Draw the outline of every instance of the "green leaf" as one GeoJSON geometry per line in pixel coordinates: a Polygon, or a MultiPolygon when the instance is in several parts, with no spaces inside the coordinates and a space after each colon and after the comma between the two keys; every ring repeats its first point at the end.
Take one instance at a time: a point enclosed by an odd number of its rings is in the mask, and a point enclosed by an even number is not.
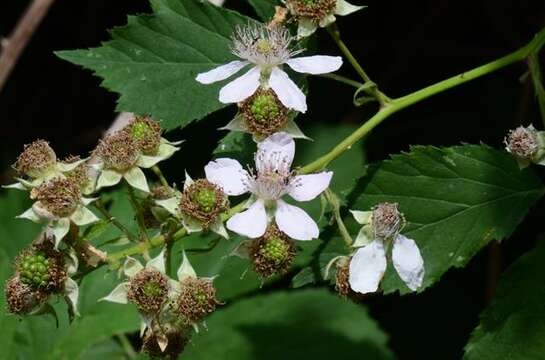
{"type": "Polygon", "coordinates": [[[465,350],[465,360],[496,360],[507,359],[512,360],[541,359],[545,353],[545,284],[539,275],[545,273],[545,240],[541,242],[536,248],[516,261],[502,276],[494,299],[491,304],[482,314],[480,323],[474,332],[465,350]]]}
{"type": "Polygon", "coordinates": [[[283,5],[279,1],[275,0],[247,0],[252,6],[256,12],[259,17],[265,22],[270,21],[273,16],[274,16],[275,12],[275,6],[283,5]]]}
{"type": "MultiPolygon", "coordinates": [[[[424,147],[412,147],[411,152],[398,155],[369,168],[368,175],[361,179],[359,196],[356,200],[354,209],[366,210],[381,202],[398,202],[408,224],[401,233],[416,240],[424,258],[426,273],[422,289],[434,284],[450,267],[463,267],[483,247],[493,240],[502,240],[513,232],[531,206],[543,195],[544,189],[541,182],[531,169],[519,170],[517,163],[508,153],[493,149],[485,145],[465,145],[446,148],[424,147]]],[[[404,293],[409,292],[390,265],[381,285],[386,294],[398,290],[404,293]]]]}
{"type": "Polygon", "coordinates": [[[226,308],[217,311],[207,319],[208,329],[193,338],[192,345],[187,347],[183,355],[184,359],[192,360],[207,359],[220,359],[224,358],[241,360],[260,359],[325,359],[340,358],[387,359],[394,358],[386,346],[387,338],[363,307],[346,301],[324,290],[307,290],[293,292],[279,292],[268,295],[263,295],[240,301],[226,308]]]}
{"type": "Polygon", "coordinates": [[[56,53],[61,58],[94,71],[96,75],[104,79],[103,86],[121,95],[118,101],[118,110],[150,115],[161,122],[163,127],[168,130],[183,126],[225,106],[218,101],[218,94],[221,84],[205,85],[199,84],[195,79],[197,74],[235,59],[230,51],[230,36],[235,25],[247,23],[252,20],[230,10],[210,5],[207,1],[189,0],[150,0],[154,15],[130,16],[126,26],[111,30],[112,40],[103,43],[101,47],[85,50],[61,51],[56,53]]]}

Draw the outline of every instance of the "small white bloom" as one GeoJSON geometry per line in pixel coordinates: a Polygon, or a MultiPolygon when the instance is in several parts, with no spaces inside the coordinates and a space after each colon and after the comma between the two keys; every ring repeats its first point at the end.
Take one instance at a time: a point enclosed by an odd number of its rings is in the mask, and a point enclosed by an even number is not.
{"type": "Polygon", "coordinates": [[[227,223],[227,228],[239,234],[252,238],[259,238],[265,233],[270,217],[274,217],[279,229],[290,237],[297,240],[310,240],[318,237],[319,231],[317,224],[305,211],[282,200],[283,195],[289,195],[297,201],[310,201],[324,191],[329,185],[333,172],[327,172],[305,175],[294,175],[290,169],[295,153],[295,141],[287,134],[282,132],[271,135],[259,144],[255,159],[256,171],[246,172],[237,160],[222,158],[210,162],[205,168],[207,179],[221,186],[227,194],[235,196],[249,192],[253,195],[247,204],[248,209],[232,217],[227,223]]]}
{"type": "Polygon", "coordinates": [[[290,49],[290,44],[294,39],[286,28],[279,26],[270,29],[262,24],[252,24],[245,26],[236,27],[232,38],[232,53],[243,60],[236,60],[204,73],[200,73],[195,79],[202,84],[209,84],[227,79],[241,70],[248,65],[252,65],[251,69],[243,75],[223,87],[220,91],[219,100],[223,103],[238,103],[251,96],[261,86],[266,89],[272,88],[280,100],[286,107],[303,113],[307,111],[306,99],[305,95],[281,68],[283,64],[287,64],[292,70],[302,73],[317,74],[329,73],[338,70],[343,63],[340,57],[318,55],[305,57],[292,58],[303,51],[302,49],[294,50],[290,49]]]}
{"type": "Polygon", "coordinates": [[[411,291],[417,290],[422,284],[425,272],[423,259],[419,249],[414,240],[410,239],[399,233],[404,221],[402,215],[397,209],[397,204],[381,203],[370,212],[352,211],[354,217],[358,223],[364,225],[354,245],[359,247],[352,257],[349,267],[349,283],[352,290],[363,294],[377,291],[387,267],[386,247],[392,242],[392,259],[394,267],[400,277],[411,291]],[[370,240],[371,233],[375,238],[370,240]]]}

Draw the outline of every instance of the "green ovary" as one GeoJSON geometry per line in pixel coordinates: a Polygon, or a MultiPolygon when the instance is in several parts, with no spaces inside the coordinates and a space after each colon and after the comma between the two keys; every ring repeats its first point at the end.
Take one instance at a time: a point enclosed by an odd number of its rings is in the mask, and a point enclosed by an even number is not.
{"type": "Polygon", "coordinates": [[[49,268],[50,262],[44,255],[40,254],[26,255],[21,261],[19,265],[19,270],[22,282],[33,287],[46,286],[50,278],[49,272],[49,268]]]}
{"type": "Polygon", "coordinates": [[[286,242],[279,238],[272,238],[265,244],[263,248],[260,249],[260,253],[263,257],[277,265],[283,263],[288,257],[289,247],[286,242]]]}
{"type": "Polygon", "coordinates": [[[214,190],[208,189],[202,189],[197,192],[193,195],[193,200],[198,203],[202,211],[207,212],[211,211],[215,208],[216,204],[216,194],[214,190]]]}
{"type": "Polygon", "coordinates": [[[151,130],[148,124],[147,124],[143,122],[137,122],[132,126],[131,133],[132,137],[136,140],[140,140],[144,138],[149,132],[151,130]]]}
{"type": "Polygon", "coordinates": [[[258,122],[264,123],[279,116],[280,112],[279,106],[277,104],[274,97],[270,95],[258,95],[254,100],[250,108],[251,113],[258,122]]]}
{"type": "Polygon", "coordinates": [[[144,294],[148,297],[153,298],[161,296],[163,290],[161,286],[155,282],[148,282],[144,285],[143,290],[144,294]]]}

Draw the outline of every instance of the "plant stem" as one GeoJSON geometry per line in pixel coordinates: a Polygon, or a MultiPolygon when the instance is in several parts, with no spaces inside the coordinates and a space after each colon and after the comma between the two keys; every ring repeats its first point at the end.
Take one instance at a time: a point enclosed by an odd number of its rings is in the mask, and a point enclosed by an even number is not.
{"type": "Polygon", "coordinates": [[[113,224],[120,230],[131,240],[135,240],[135,238],[133,234],[122,224],[112,215],[109,212],[104,206],[99,198],[94,203],[95,208],[105,216],[107,220],[113,224]]]}
{"type": "Polygon", "coordinates": [[[382,108],[359,128],[326,154],[309,164],[299,169],[300,174],[310,173],[323,169],[333,160],[352,147],[352,145],[362,138],[383,121],[396,112],[444,91],[503,68],[514,63],[522,60],[539,50],[545,42],[545,27],[535,37],[532,41],[525,46],[508,55],[484,65],[442,81],[402,97],[391,100],[391,102],[382,108]]]}
{"type": "Polygon", "coordinates": [[[340,206],[338,198],[328,187],[325,192],[325,196],[327,200],[333,208],[333,212],[339,231],[348,247],[352,246],[353,240],[348,231],[344,223],[340,214],[340,206]]]}
{"type": "Polygon", "coordinates": [[[167,181],[158,165],[154,165],[151,169],[156,175],[159,179],[162,185],[163,186],[168,188],[169,187],[168,181],[167,181]]]}
{"type": "Polygon", "coordinates": [[[145,224],[144,213],[143,215],[143,210],[138,202],[135,194],[133,189],[129,184],[128,189],[129,198],[132,206],[135,212],[138,225],[139,226],[141,239],[143,239],[142,243],[149,244],[142,253],[145,259],[149,260],[150,256],[148,251],[150,247],[149,245],[150,239],[147,233],[147,228],[145,224]]]}
{"type": "Polygon", "coordinates": [[[317,76],[330,79],[333,80],[352,86],[358,89],[364,85],[364,84],[354,80],[347,78],[346,77],[331,73],[327,74],[323,74],[317,75],[317,76]]]}
{"type": "Polygon", "coordinates": [[[137,354],[133,348],[132,344],[130,342],[125,334],[117,334],[116,336],[118,339],[126,354],[129,359],[136,359],[138,355],[137,354]]]}
{"type": "Polygon", "coordinates": [[[530,70],[530,73],[534,87],[534,91],[539,107],[542,120],[545,126],[545,88],[543,82],[542,74],[539,62],[539,57],[537,53],[532,53],[528,58],[528,66],[530,70]]]}

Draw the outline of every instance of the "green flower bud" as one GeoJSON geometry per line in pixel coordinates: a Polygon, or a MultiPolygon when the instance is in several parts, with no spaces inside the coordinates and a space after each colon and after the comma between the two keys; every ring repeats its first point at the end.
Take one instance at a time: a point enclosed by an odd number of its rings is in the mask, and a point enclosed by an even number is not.
{"type": "Polygon", "coordinates": [[[184,190],[181,197],[179,207],[181,212],[197,220],[206,228],[216,220],[219,214],[225,211],[229,208],[228,200],[221,188],[205,179],[199,179],[194,182],[184,190]]]}
{"type": "Polygon", "coordinates": [[[43,208],[56,217],[67,217],[73,214],[74,212],[80,204],[81,198],[81,193],[78,185],[68,179],[55,178],[48,182],[42,183],[39,187],[34,189],[31,195],[38,200],[39,207],[43,208]]]}
{"type": "Polygon", "coordinates": [[[187,323],[192,323],[200,321],[207,315],[213,312],[219,303],[216,298],[216,291],[210,279],[188,277],[181,282],[181,292],[177,299],[177,305],[176,309],[177,313],[183,317],[187,323]]]}
{"type": "Polygon", "coordinates": [[[30,144],[25,145],[24,149],[13,166],[20,175],[25,175],[31,178],[38,178],[46,176],[50,172],[54,171],[57,159],[54,151],[49,145],[49,143],[43,140],[38,140],[30,144]]]}
{"type": "Polygon", "coordinates": [[[147,314],[155,314],[159,312],[167,299],[168,293],[168,280],[166,276],[158,271],[153,269],[145,269],[140,271],[129,280],[129,288],[127,294],[127,298],[131,303],[135,304],[140,311],[147,314]]]}
{"type": "Polygon", "coordinates": [[[60,293],[64,290],[64,285],[67,275],[65,266],[63,253],[53,249],[53,245],[49,242],[44,242],[39,244],[35,244],[28,249],[22,251],[20,255],[16,258],[15,265],[16,272],[20,282],[34,290],[40,290],[46,294],[55,293],[60,293]]]}
{"type": "Polygon", "coordinates": [[[266,278],[278,273],[285,273],[289,268],[296,254],[296,250],[294,242],[281,232],[275,224],[271,224],[263,236],[249,243],[249,252],[255,273],[258,273],[261,277],[266,278]]]}
{"type": "Polygon", "coordinates": [[[124,131],[119,131],[101,141],[95,150],[95,154],[102,160],[105,168],[123,172],[134,166],[140,154],[140,149],[136,141],[124,131]]]}
{"type": "Polygon", "coordinates": [[[288,119],[288,110],[279,100],[273,90],[269,89],[258,89],[253,95],[239,105],[241,114],[248,129],[253,135],[264,137],[268,136],[276,132],[285,125],[288,119]]]}
{"type": "Polygon", "coordinates": [[[123,129],[136,143],[141,152],[147,155],[155,155],[161,142],[161,128],[158,122],[155,121],[149,117],[137,117],[123,129]]]}

